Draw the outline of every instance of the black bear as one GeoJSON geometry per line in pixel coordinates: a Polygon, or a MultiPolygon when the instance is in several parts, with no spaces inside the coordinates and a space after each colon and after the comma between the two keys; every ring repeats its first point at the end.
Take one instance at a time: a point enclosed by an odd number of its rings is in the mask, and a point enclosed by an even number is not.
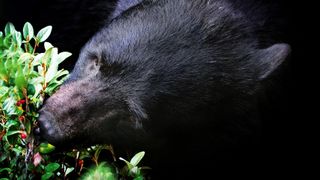
{"type": "Polygon", "coordinates": [[[109,143],[120,149],[145,150],[155,172],[160,172],[156,177],[170,173],[172,177],[194,176],[200,171],[193,171],[199,164],[209,162],[208,169],[221,169],[241,165],[236,156],[241,156],[259,140],[261,123],[259,119],[257,101],[262,82],[278,68],[290,53],[289,45],[281,43],[263,47],[263,43],[269,39],[260,40],[259,25],[241,11],[233,1],[225,0],[132,0],[119,1],[107,24],[87,42],[82,49],[77,62],[67,82],[52,96],[46,102],[41,110],[39,120],[41,135],[55,145],[109,143]]]}

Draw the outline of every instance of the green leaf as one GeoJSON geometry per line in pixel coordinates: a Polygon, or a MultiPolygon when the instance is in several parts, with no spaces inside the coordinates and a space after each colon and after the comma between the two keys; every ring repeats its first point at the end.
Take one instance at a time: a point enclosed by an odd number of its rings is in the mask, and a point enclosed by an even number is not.
{"type": "Polygon", "coordinates": [[[12,43],[12,35],[6,35],[3,41],[3,45],[6,47],[10,47],[10,46],[12,43]]]}
{"type": "Polygon", "coordinates": [[[40,146],[40,150],[39,148],[40,153],[45,154],[47,154],[53,151],[54,151],[55,147],[52,145],[48,143],[41,143],[40,146]]]}
{"type": "Polygon", "coordinates": [[[30,82],[33,86],[34,89],[33,98],[37,98],[37,97],[40,93],[43,87],[42,86],[42,82],[44,81],[43,77],[39,76],[39,77],[31,79],[30,82]]]}
{"type": "Polygon", "coordinates": [[[22,64],[23,63],[26,61],[29,62],[29,60],[33,59],[33,55],[29,53],[24,53],[21,55],[20,56],[19,60],[18,58],[18,63],[22,64]]]}
{"type": "Polygon", "coordinates": [[[57,163],[52,163],[48,164],[45,168],[45,171],[48,172],[53,172],[57,170],[58,168],[59,170],[60,165],[57,163]]]}
{"type": "Polygon", "coordinates": [[[0,154],[0,162],[1,162],[7,159],[7,155],[6,154],[2,154],[1,156],[0,154]]]}
{"type": "Polygon", "coordinates": [[[50,63],[48,64],[49,66],[46,74],[45,81],[48,82],[49,82],[54,78],[58,71],[58,49],[56,48],[52,48],[51,59],[50,63]]]}
{"type": "Polygon", "coordinates": [[[8,115],[14,115],[18,114],[17,109],[15,105],[16,101],[13,97],[10,97],[6,99],[3,103],[3,109],[6,113],[8,115]]]}
{"type": "Polygon", "coordinates": [[[5,29],[4,31],[6,36],[7,36],[14,33],[15,29],[14,25],[10,22],[6,24],[5,29]]]}
{"type": "Polygon", "coordinates": [[[55,174],[51,172],[47,172],[41,176],[41,180],[47,180],[51,178],[51,177],[55,174]]]}
{"type": "MultiPolygon", "coordinates": [[[[91,158],[92,156],[89,152],[85,151],[84,151],[80,153],[79,159],[91,158]]],[[[74,157],[74,156],[73,155],[73,157],[74,157]]]]}
{"type": "Polygon", "coordinates": [[[31,129],[32,125],[31,121],[28,120],[24,122],[25,130],[27,133],[27,134],[31,134],[31,129]]]}
{"type": "Polygon", "coordinates": [[[16,130],[14,131],[8,131],[6,134],[6,136],[11,136],[12,135],[21,133],[21,131],[20,130],[16,130]]]}
{"type": "Polygon", "coordinates": [[[28,84],[27,87],[27,91],[28,93],[27,94],[32,96],[36,93],[36,89],[35,85],[31,84],[28,84]]]}
{"type": "Polygon", "coordinates": [[[25,48],[27,51],[28,52],[34,54],[33,52],[33,48],[31,44],[29,43],[25,44],[24,43],[25,48]]]}
{"type": "Polygon", "coordinates": [[[20,148],[11,148],[13,149],[11,150],[15,152],[17,156],[20,156],[22,153],[22,149],[20,148]]]}
{"type": "Polygon", "coordinates": [[[138,176],[133,179],[134,180],[144,180],[143,176],[141,175],[138,176]]]}
{"type": "Polygon", "coordinates": [[[52,26],[46,26],[46,27],[42,29],[37,33],[36,38],[38,41],[39,42],[44,42],[50,35],[52,30],[52,26]]]}
{"type": "Polygon", "coordinates": [[[56,82],[62,84],[60,83],[64,83],[63,82],[68,76],[66,75],[69,75],[69,71],[65,70],[61,69],[63,70],[59,70],[56,74],[54,78],[54,82],[55,80],[56,82]],[[58,80],[59,79],[61,80],[58,80]]]}
{"type": "Polygon", "coordinates": [[[45,53],[41,53],[35,56],[33,61],[32,64],[34,66],[41,64],[41,61],[45,53]]]}
{"type": "Polygon", "coordinates": [[[68,76],[69,72],[66,70],[61,70],[57,72],[55,76],[48,84],[47,88],[45,89],[45,93],[48,93],[46,94],[51,95],[64,81],[64,80],[68,78],[68,76]],[[59,79],[61,80],[58,80],[59,79]]]}
{"type": "Polygon", "coordinates": [[[6,129],[8,129],[13,126],[17,126],[18,124],[18,122],[13,120],[8,120],[5,125],[6,129]]]}
{"type": "Polygon", "coordinates": [[[137,166],[140,161],[141,161],[145,154],[145,152],[143,151],[138,153],[130,160],[130,162],[133,166],[137,166]]]}
{"type": "Polygon", "coordinates": [[[34,31],[32,25],[28,22],[26,22],[23,27],[23,33],[24,39],[28,41],[32,39],[34,36],[34,31]]]}
{"type": "Polygon", "coordinates": [[[15,80],[15,85],[21,90],[25,89],[24,88],[26,89],[27,85],[27,82],[26,77],[23,73],[22,69],[20,68],[19,67],[17,73],[16,71],[15,80]]]}
{"type": "Polygon", "coordinates": [[[51,43],[47,42],[44,43],[45,50],[48,50],[49,48],[53,48],[53,45],[51,43]]]}
{"type": "Polygon", "coordinates": [[[74,170],[74,168],[72,167],[68,168],[67,168],[65,172],[65,176],[66,176],[74,170]]]}
{"type": "Polygon", "coordinates": [[[14,40],[18,47],[20,47],[22,43],[22,40],[21,33],[16,31],[15,30],[14,34],[13,38],[14,36],[14,40]]]}
{"type": "Polygon", "coordinates": [[[136,166],[132,168],[129,173],[133,175],[140,175],[140,169],[136,166]]]}
{"type": "MultiPolygon", "coordinates": [[[[3,34],[0,30],[0,47],[3,46],[3,34]]],[[[0,53],[2,50],[3,49],[0,49],[0,53]]]]}
{"type": "Polygon", "coordinates": [[[48,48],[41,59],[43,61],[40,63],[45,63],[47,67],[49,63],[50,65],[51,55],[52,57],[52,52],[53,48],[49,48],[49,50],[48,48]]]}
{"type": "Polygon", "coordinates": [[[13,171],[9,168],[1,168],[0,171],[0,173],[4,171],[10,172],[13,171]]]}
{"type": "Polygon", "coordinates": [[[125,162],[129,170],[131,170],[134,166],[129,162],[121,157],[119,159],[125,162]]]}
{"type": "Polygon", "coordinates": [[[58,64],[59,64],[72,55],[72,53],[66,52],[61,52],[60,54],[59,52],[58,58],[57,62],[58,60],[58,64]]]}
{"type": "Polygon", "coordinates": [[[8,81],[8,76],[7,71],[5,65],[5,64],[0,58],[0,79],[6,81],[8,81]]]}
{"type": "Polygon", "coordinates": [[[9,89],[8,87],[4,86],[0,86],[0,100],[8,93],[9,89]]]}
{"type": "Polygon", "coordinates": [[[90,168],[88,172],[81,176],[81,179],[86,180],[98,179],[101,180],[115,180],[117,179],[116,175],[111,168],[103,163],[98,166],[99,167],[91,168],[90,168]]]}

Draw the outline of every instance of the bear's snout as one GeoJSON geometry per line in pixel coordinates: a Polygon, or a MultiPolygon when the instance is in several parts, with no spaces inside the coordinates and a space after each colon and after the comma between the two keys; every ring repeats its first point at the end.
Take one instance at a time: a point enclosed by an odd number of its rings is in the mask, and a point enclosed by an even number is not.
{"type": "Polygon", "coordinates": [[[37,133],[43,138],[47,140],[48,140],[49,143],[53,144],[57,144],[63,139],[63,135],[61,129],[56,124],[56,120],[53,114],[47,111],[41,109],[40,114],[38,121],[39,128],[37,133]]]}

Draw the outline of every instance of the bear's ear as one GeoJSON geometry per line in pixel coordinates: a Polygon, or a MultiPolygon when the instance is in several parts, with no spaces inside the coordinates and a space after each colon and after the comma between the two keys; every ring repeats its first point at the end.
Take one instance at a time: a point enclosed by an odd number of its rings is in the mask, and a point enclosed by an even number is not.
{"type": "Polygon", "coordinates": [[[120,15],[125,11],[141,3],[144,0],[118,0],[116,4],[115,8],[111,16],[111,19],[113,19],[120,15]]]}
{"type": "Polygon", "coordinates": [[[254,63],[257,70],[256,73],[258,79],[262,80],[266,78],[280,66],[286,59],[290,53],[291,49],[289,45],[287,44],[275,44],[265,49],[259,50],[254,56],[254,63]]]}

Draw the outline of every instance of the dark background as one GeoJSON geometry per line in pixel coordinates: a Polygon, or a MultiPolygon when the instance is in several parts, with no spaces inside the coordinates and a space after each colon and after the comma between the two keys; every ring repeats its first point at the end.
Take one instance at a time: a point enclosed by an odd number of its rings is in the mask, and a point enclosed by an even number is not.
{"type": "MultiPolygon", "coordinates": [[[[315,169],[310,166],[313,159],[311,146],[308,144],[313,141],[311,139],[316,133],[306,129],[312,126],[311,122],[316,120],[311,114],[313,111],[311,103],[313,101],[312,90],[315,83],[311,81],[311,67],[310,62],[316,60],[309,56],[311,44],[307,42],[307,35],[310,35],[311,17],[308,13],[311,11],[310,4],[286,0],[255,0],[255,1],[274,5],[273,16],[272,18],[278,27],[275,34],[275,38],[280,42],[285,42],[291,45],[292,49],[291,59],[284,66],[278,82],[282,87],[276,90],[269,88],[269,94],[273,94],[269,98],[270,104],[264,114],[263,137],[258,157],[255,162],[257,166],[252,173],[260,173],[261,177],[269,176],[272,177],[305,177],[311,174],[315,169]]],[[[12,0],[0,0],[0,28],[3,29],[6,22],[10,21],[15,25],[17,29],[21,30],[24,23],[28,20],[34,26],[36,31],[47,25],[53,25],[53,31],[49,41],[55,46],[59,47],[60,51],[68,51],[73,53],[73,57],[62,65],[63,68],[71,70],[76,60],[81,48],[85,43],[105,22],[111,10],[115,0],[110,1],[96,0],[28,0],[24,1],[12,0]]]]}

